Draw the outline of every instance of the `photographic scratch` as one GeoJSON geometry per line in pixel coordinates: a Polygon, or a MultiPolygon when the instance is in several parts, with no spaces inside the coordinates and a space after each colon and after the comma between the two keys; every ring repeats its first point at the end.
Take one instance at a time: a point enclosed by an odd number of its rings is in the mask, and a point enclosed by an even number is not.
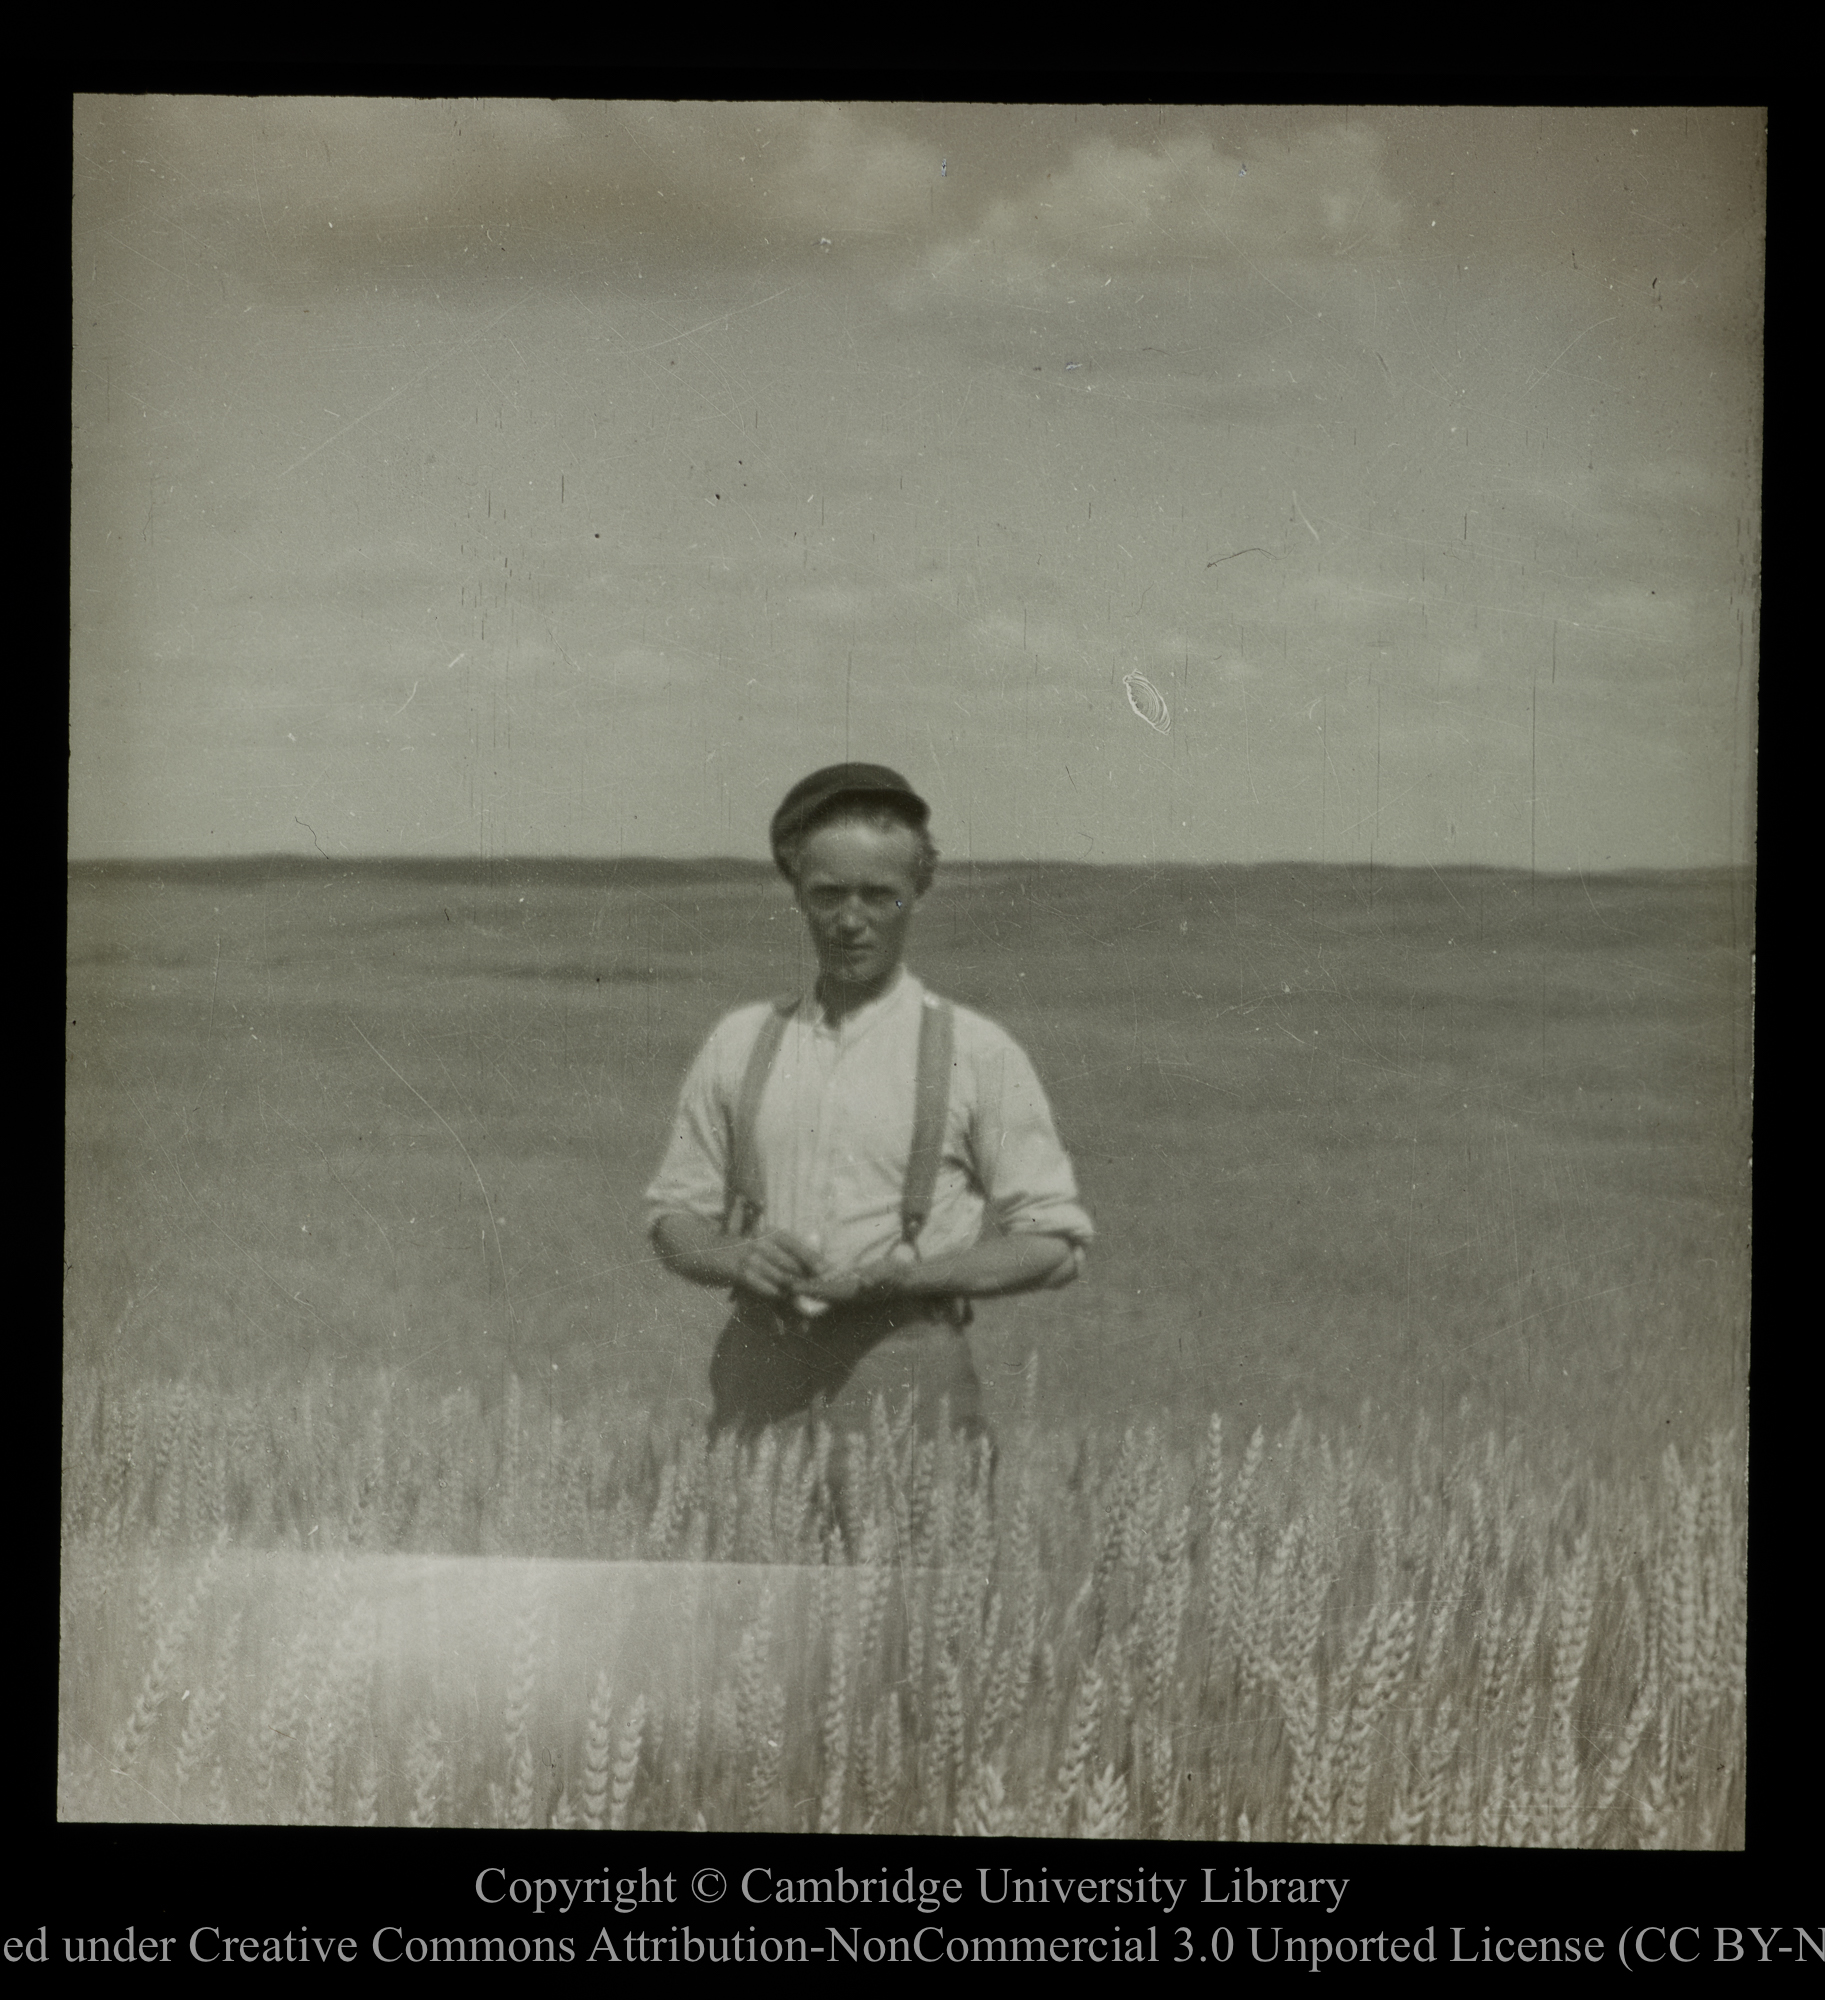
{"type": "Polygon", "coordinates": [[[419,384],[462,349],[473,345],[517,310],[531,294],[529,289],[472,335],[452,343],[416,374],[314,446],[276,476],[281,480],[289,476],[348,433],[379,413],[419,384]]]}
{"type": "Polygon", "coordinates": [[[392,713],[396,717],[403,713],[415,697],[419,686],[419,681],[415,679],[412,689],[405,702],[392,713]]]}
{"type": "Polygon", "coordinates": [[[1303,524],[1312,535],[1315,542],[1322,544],[1322,539],[1317,531],[1305,514],[1298,501],[1296,489],[1292,493],[1292,502],[1295,512],[1303,524]]]}
{"type": "Polygon", "coordinates": [[[1472,1350],[1488,1347],[1495,1341],[1533,1322],[1595,1300],[1642,1288],[1653,1281],[1649,1279],[1637,1279],[1620,1284],[1575,1294],[1554,1305],[1540,1309],[1498,1326],[1488,1333],[1476,1337],[1468,1344],[1472,1350]]]}
{"type": "Polygon", "coordinates": [[[1611,323],[1621,315],[1610,315],[1585,328],[1570,341],[1565,344],[1543,368],[1533,371],[1523,389],[1523,394],[1529,393],[1552,372],[1569,352],[1592,331],[1603,325],[1611,323]]]}
{"type": "MultiPolygon", "coordinates": [[[[627,352],[635,355],[649,353],[680,341],[688,340],[714,327],[720,326],[743,314],[760,309],[797,288],[791,284],[760,299],[705,320],[692,327],[638,347],[628,347],[627,352]]],[[[830,239],[819,239],[826,244],[830,239]]]]}
{"type": "Polygon", "coordinates": [[[1147,725],[1162,734],[1169,733],[1171,717],[1167,703],[1150,681],[1139,672],[1130,672],[1123,677],[1123,688],[1132,712],[1147,725]]]}
{"type": "Polygon", "coordinates": [[[498,1227],[489,1191],[472,1154],[453,1126],[419,1090],[406,1079],[352,1018],[345,1016],[345,1021],[389,1072],[424,1106],[452,1138],[468,1164],[481,1192],[493,1236],[497,1262],[500,1270],[510,1335],[516,1323],[509,1276],[501,1250],[498,1227]]]}

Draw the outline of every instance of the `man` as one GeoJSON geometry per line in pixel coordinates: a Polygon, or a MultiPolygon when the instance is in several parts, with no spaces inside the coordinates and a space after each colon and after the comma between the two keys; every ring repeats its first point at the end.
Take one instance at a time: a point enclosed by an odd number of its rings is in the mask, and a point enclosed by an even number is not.
{"type": "Polygon", "coordinates": [[[772,851],[808,927],[818,967],[814,990],[794,1000],[739,1008],[716,1027],[685,1078],[669,1148],[647,1195],[649,1228],[660,1258],[680,1277],[731,1291],[734,1308],[712,1355],[712,1429],[755,1438],[769,1425],[819,1417],[843,1432],[865,1429],[877,1393],[930,1433],[944,1418],[965,1431],[983,1430],[981,1391],[965,1335],[972,1299],[1069,1284],[1093,1232],[1032,1066],[1010,1036],[983,1017],[930,996],[902,965],[911,919],[936,867],[927,806],[896,771],[852,762],[817,771],[789,791],[771,825],[772,851]]]}

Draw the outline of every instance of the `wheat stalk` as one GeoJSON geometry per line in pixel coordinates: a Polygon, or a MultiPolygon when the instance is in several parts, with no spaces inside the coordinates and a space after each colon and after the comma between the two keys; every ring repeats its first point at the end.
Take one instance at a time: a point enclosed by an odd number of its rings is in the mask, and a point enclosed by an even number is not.
{"type": "Polygon", "coordinates": [[[1097,1735],[1104,1689],[1101,1654],[1084,1665],[1074,1697],[1072,1717],[1055,1787],[1054,1819],[1060,1831],[1069,1831],[1073,1811],[1083,1783],[1085,1769],[1097,1735]]]}
{"type": "Polygon", "coordinates": [[[585,1826],[592,1831],[601,1831],[606,1823],[610,1779],[612,1686],[608,1670],[604,1668],[598,1671],[587,1710],[582,1778],[582,1813],[585,1826]]]}
{"type": "Polygon", "coordinates": [[[1506,1794],[1507,1768],[1503,1758],[1499,1755],[1487,1759],[1484,1787],[1479,1804],[1477,1845],[1496,1846],[1500,1843],[1507,1798],[1506,1794]]]}
{"type": "Polygon", "coordinates": [[[1292,1754],[1291,1776],[1285,1806],[1285,1838],[1322,1837],[1322,1823],[1316,1814],[1312,1792],[1318,1741],[1320,1694],[1315,1664],[1308,1658],[1295,1665],[1276,1666],[1273,1673],[1292,1754]],[[1316,1829],[1310,1836],[1304,1831],[1308,1826],[1316,1829]]]}
{"type": "Polygon", "coordinates": [[[1127,1787],[1125,1778],[1116,1773],[1112,1765],[1106,1765],[1102,1774],[1088,1788],[1085,1799],[1082,1832],[1087,1839],[1116,1839],[1122,1837],[1126,1829],[1127,1807],[1127,1787]]]}
{"type": "MultiPolygon", "coordinates": [[[[157,1556],[209,1527],[316,1548],[496,1547],[656,1559],[761,1552],[821,1566],[800,1630],[731,1632],[729,1650],[700,1649],[675,1685],[637,1680],[623,1692],[647,1702],[623,1811],[652,1826],[688,1824],[701,1801],[721,1823],[841,1827],[850,1811],[874,1827],[1086,1832],[1118,1815],[1125,1833],[1198,1839],[1248,1818],[1278,1836],[1574,1843],[1740,1839],[1745,1609],[1741,1537],[1722,1443],[1624,1497],[1602,1481],[1536,1479],[1515,1449],[1487,1439],[1447,1463],[1421,1438],[1409,1493],[1345,1445],[1297,1425],[1226,1478],[1220,1419],[1194,1455],[1168,1452],[1152,1431],[1066,1443],[1024,1432],[993,1483],[980,1445],[919,1440],[880,1411],[834,1482],[824,1433],[745,1457],[683,1430],[628,1452],[593,1415],[572,1425],[509,1395],[483,1419],[471,1396],[436,1397],[381,1379],[371,1397],[317,1375],[294,1404],[197,1388],[126,1391],[73,1374],[65,1418],[59,1811],[106,1816],[130,1786],[194,1816],[226,1810],[227,1780],[253,1815],[352,1820],[384,1812],[393,1770],[407,1819],[609,1825],[622,1741],[601,1682],[578,1744],[555,1744],[535,1692],[543,1627],[530,1604],[509,1630],[497,1753],[443,1682],[400,1757],[388,1755],[370,1626],[344,1599],[336,1562],[314,1563],[290,1624],[256,1654],[247,1741],[228,1737],[230,1620],[206,1644],[180,1628],[191,1594],[157,1556]],[[464,1752],[459,1784],[444,1770],[447,1744],[464,1752]],[[854,1555],[853,1605],[838,1574],[854,1555]]],[[[687,1562],[676,1585],[686,1625],[704,1574],[687,1562]]]]}
{"type": "Polygon", "coordinates": [[[928,1783],[933,1831],[942,1833],[951,1821],[950,1803],[964,1744],[964,1722],[961,1669],[954,1655],[946,1652],[937,1663],[937,1684],[928,1783]]]}
{"type": "Polygon", "coordinates": [[[746,1772],[744,1788],[746,1820],[750,1826],[761,1826],[777,1782],[782,1758],[785,1711],[784,1693],[770,1677],[768,1666],[774,1605],[771,1587],[763,1589],[756,1622],[744,1632],[737,1655],[737,1733],[746,1772]]]}
{"type": "Polygon", "coordinates": [[[516,1623],[503,1718],[503,1747],[510,1766],[525,1740],[535,1680],[540,1618],[538,1605],[529,1579],[525,1602],[516,1623]]]}
{"type": "Polygon", "coordinates": [[[1537,1700],[1536,1688],[1530,1684],[1522,1690],[1518,1710],[1509,1730],[1503,1788],[1507,1801],[1507,1818],[1505,1822],[1505,1842],[1514,1845],[1527,1844],[1527,1830],[1531,1823],[1533,1801],[1527,1778],[1530,1741],[1537,1700]]]}
{"type": "Polygon", "coordinates": [[[304,1825],[335,1824],[335,1772],[338,1753],[350,1736],[352,1722],[360,1710],[360,1688],[371,1653],[371,1615],[358,1608],[345,1611],[338,1624],[335,1642],[322,1659],[313,1687],[305,1742],[299,1802],[300,1817],[304,1825]]]}
{"type": "Polygon", "coordinates": [[[1592,1799],[1586,1827],[1593,1833],[1611,1807],[1633,1763],[1640,1741],[1656,1711],[1651,1688],[1645,1678],[1630,1708],[1622,1730],[1600,1775],[1592,1799]]]}
{"type": "Polygon", "coordinates": [[[972,1773],[969,1790],[959,1810],[956,1832],[966,1837],[1001,1837],[1019,1832],[1018,1815],[1010,1804],[1002,1773],[995,1762],[979,1759],[972,1773]]]}
{"type": "Polygon", "coordinates": [[[198,1689],[196,1700],[189,1706],[177,1755],[175,1774],[176,1795],[180,1804],[185,1786],[193,1779],[214,1743],[227,1694],[228,1684],[243,1617],[239,1609],[230,1614],[218,1643],[213,1671],[205,1684],[198,1689]]]}
{"type": "Polygon", "coordinates": [[[1475,1774],[1473,1766],[1466,1762],[1458,1768],[1441,1837],[1441,1845],[1462,1846],[1470,1843],[1474,1823],[1474,1794],[1475,1774]]]}
{"type": "Polygon", "coordinates": [[[152,1659],[142,1678],[131,1711],[112,1743],[114,1765],[118,1775],[130,1774],[143,1750],[172,1683],[179,1656],[213,1583],[223,1543],[218,1539],[206,1560],[189,1595],[169,1619],[161,1621],[152,1659]]]}
{"type": "MultiPolygon", "coordinates": [[[[1442,1577],[1438,1578],[1428,1600],[1426,1644],[1419,1671],[1419,1685],[1429,1687],[1435,1683],[1463,1595],[1468,1572],[1472,1536],[1466,1532],[1461,1514],[1453,1514],[1447,1526],[1442,1577]]],[[[1472,1481],[1473,1495],[1479,1491],[1472,1481]]]]}
{"type": "Polygon", "coordinates": [[[378,1801],[380,1785],[379,1763],[373,1745],[369,1743],[364,1752],[356,1794],[352,1805],[351,1816],[354,1825],[361,1827],[372,1827],[378,1824],[378,1801]]]}
{"type": "Polygon", "coordinates": [[[1358,1624],[1347,1644],[1340,1666],[1332,1675],[1330,1712],[1317,1753],[1312,1789],[1315,1816],[1329,1839],[1335,1813],[1334,1779],[1343,1751],[1345,1733],[1365,1692],[1359,1680],[1364,1658],[1379,1628],[1382,1603],[1378,1598],[1358,1624]]]}
{"type": "Polygon", "coordinates": [[[616,1747],[609,1815],[609,1828],[616,1831],[625,1830],[628,1824],[628,1812],[638,1773],[642,1742],[647,1722],[647,1706],[645,1694],[639,1694],[636,1698],[623,1725],[616,1747]]]}
{"type": "Polygon", "coordinates": [[[1551,1813],[1552,1842],[1560,1847],[1579,1844],[1578,1770],[1572,1713],[1589,1636],[1594,1596],[1594,1576],[1589,1531],[1576,1544],[1570,1570],[1561,1587],[1560,1614],[1554,1652],[1550,1733],[1552,1750],[1551,1813]]]}
{"type": "Polygon", "coordinates": [[[1346,1754],[1341,1811],[1333,1838],[1344,1843],[1356,1840],[1365,1822],[1374,1734],[1386,1709],[1393,1703],[1412,1657],[1417,1623],[1416,1606],[1410,1596],[1391,1609],[1381,1622],[1365,1669],[1362,1693],[1355,1704],[1346,1754]]]}
{"type": "Polygon", "coordinates": [[[414,1724],[406,1765],[406,1778],[414,1797],[408,1813],[408,1824],[417,1829],[438,1824],[439,1803],[447,1782],[447,1764],[438,1725],[432,1717],[420,1716],[414,1724]]]}
{"type": "Polygon", "coordinates": [[[1150,1712],[1157,1716],[1164,1708],[1179,1646],[1180,1632],[1189,1591],[1189,1574],[1186,1556],[1190,1519],[1189,1505],[1181,1505],[1169,1514],[1154,1556],[1142,1617],[1145,1698],[1150,1712]]]}
{"type": "Polygon", "coordinates": [[[529,1741],[523,1735],[516,1741],[509,1764],[503,1820],[506,1827],[515,1830],[531,1830],[538,1822],[534,1794],[534,1759],[529,1741]]]}
{"type": "Polygon", "coordinates": [[[1232,1599],[1231,1526],[1224,1495],[1221,1415],[1213,1413],[1208,1425],[1204,1477],[1206,1543],[1204,1555],[1206,1637],[1205,1684],[1220,1654],[1228,1626],[1232,1599]]]}
{"type": "Polygon", "coordinates": [[[840,1612],[832,1619],[829,1670],[827,1678],[822,1739],[824,1762],[824,1780],[820,1796],[817,1825],[820,1832],[833,1833],[843,1831],[843,1807],[847,1770],[849,1740],[847,1652],[847,1624],[840,1612]]]}
{"type": "Polygon", "coordinates": [[[1667,1710],[1663,1708],[1657,1718],[1657,1747],[1655,1756],[1647,1771],[1644,1786],[1638,1802],[1638,1811],[1641,1824],[1641,1845],[1648,1850],[1663,1849],[1671,1845],[1673,1817],[1668,1780],[1672,1749],[1667,1710]]]}

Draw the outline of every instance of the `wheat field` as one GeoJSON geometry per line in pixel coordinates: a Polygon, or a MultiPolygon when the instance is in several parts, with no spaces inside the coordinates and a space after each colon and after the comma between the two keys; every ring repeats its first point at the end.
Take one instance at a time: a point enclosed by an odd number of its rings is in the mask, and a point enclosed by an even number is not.
{"type": "Polygon", "coordinates": [[[1296,1420],[1278,1436],[1232,1440],[1214,1415],[1195,1453],[1145,1431],[1064,1434],[1035,1421],[1033,1385],[997,1451],[876,1428],[853,1446],[805,1437],[744,1453],[613,1405],[561,1417],[511,1377],[493,1407],[367,1370],[281,1392],[65,1378],[58,1810],[63,1819],[1041,1835],[1575,1847],[1740,1848],[1744,1835],[1745,1558],[1740,1441],[1719,1435],[1692,1461],[1669,1447],[1656,1479],[1628,1483],[1532,1462],[1493,1436],[1449,1454],[1425,1427],[1392,1452],[1368,1424],[1341,1436],[1296,1420]]]}

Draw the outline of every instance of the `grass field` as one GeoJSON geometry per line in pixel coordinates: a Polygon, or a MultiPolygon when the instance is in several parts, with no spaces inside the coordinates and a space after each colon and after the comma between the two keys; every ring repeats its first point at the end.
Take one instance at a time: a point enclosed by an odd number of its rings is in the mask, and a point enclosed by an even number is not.
{"type": "MultiPolygon", "coordinates": [[[[1059,1531],[1029,1551],[1006,1480],[993,1507],[952,1467],[944,1519],[980,1524],[936,1574],[956,1574],[917,1675],[844,1661],[852,1692],[874,1677],[869,1793],[851,1694],[831,1721],[832,1604],[818,1596],[815,1670],[773,1669],[778,1633],[741,1623],[694,1727],[650,1701],[633,1751],[642,1824],[689,1823],[685,1801],[726,1798],[731,1823],[808,1824],[842,1762],[836,1824],[1106,1829],[1335,1836],[1363,1814],[1364,1837],[1714,1841],[1740,1838],[1740,1447],[1747,1374],[1748,895],[1728,874],[1539,881],[1485,871],[948,869],[918,923],[911,960],[932,986],[1003,1021],[1035,1057],[1101,1232],[1087,1278],[1071,1291],[989,1309],[975,1338],[999,1429],[1020,1436],[1026,1506],[1059,1531]],[[797,1769],[732,1775],[774,1700],[789,1700],[797,1769]],[[1211,1498],[1211,1417],[1227,1441],[1264,1435],[1250,1502],[1233,1442],[1211,1498]],[[891,1731],[937,1767],[945,1781],[886,1785],[891,1731]],[[1007,1637],[1028,1574],[1050,1658],[1007,1637]],[[1442,1789],[1421,1808],[1395,1781],[1419,1742],[1442,1789]],[[1213,1576],[1269,1622],[1236,1627],[1213,1576]],[[1170,1807],[1160,1771],[1195,1773],[1170,1807]]],[[[778,880],[725,866],[305,867],[72,871],[67,1066],[65,1641],[86,1672],[65,1690],[66,1807],[123,1814],[119,1758],[168,1803],[184,1740],[162,1676],[241,1687],[282,1634],[213,1585],[195,1598],[177,1569],[226,1529],[225,1550],[492,1551],[642,1563],[714,1549],[717,1521],[792,1515],[691,1454],[719,1302],[665,1279],[639,1237],[638,1208],[684,1063],[724,1008],[799,981],[800,928],[778,880]],[[192,1489],[133,1455],[137,1419],[198,1467],[192,1489]],[[405,1500],[454,1436],[465,1499],[405,1500]],[[527,1488],[501,1484],[522,1447],[542,1470],[527,1488]]],[[[632,1723],[620,1707],[554,1724],[536,1801],[506,1727],[423,1711],[446,1757],[441,1814],[581,1817],[632,1723]]],[[[254,1798],[215,1801],[238,1815],[400,1817],[410,1741],[360,1735],[353,1683],[329,1679],[309,1757],[254,1798]]],[[[319,1606],[315,1671],[361,1649],[319,1606]]],[[[910,1460],[878,1489],[883,1520],[921,1475],[910,1460]]]]}
{"type": "Polygon", "coordinates": [[[1692,1467],[1669,1448],[1656,1482],[1631,1490],[1577,1475],[1553,1481],[1493,1438],[1449,1461],[1423,1429],[1399,1466],[1300,1426],[1226,1454],[1220,1419],[1189,1458],[1145,1432],[1067,1442],[1028,1418],[1011,1428],[991,1480],[988,1451],[894,1435],[884,1410],[849,1471],[842,1519],[827,1498],[832,1446],[766,1445],[753,1459],[642,1423],[614,1444],[618,1412],[540,1422],[513,1385],[493,1425],[472,1398],[418,1396],[379,1374],[305,1397],[109,1391],[93,1376],[67,1382],[59,1812],[65,1818],[1292,1840],[1556,1846],[1741,1846],[1746,1642],[1740,1455],[1723,1439],[1692,1467]]]}
{"type": "MultiPolygon", "coordinates": [[[[1642,1468],[1739,1420],[1746,1358],[1748,1096],[1745,887],[1729,875],[1548,881],[1473,871],[1363,874],[1297,869],[1166,870],[949,870],[921,914],[911,957],[931,985],[1007,1024],[1039,1065],[1101,1234],[1085,1283],[983,1314],[979,1347],[992,1379],[1011,1380],[1041,1350],[1043,1418],[1175,1423],[1186,1446],[1213,1404],[1233,1423],[1355,1422],[1365,1399],[1389,1409],[1401,1435],[1424,1407],[1450,1437],[1525,1434],[1568,1442],[1588,1463],[1642,1468]]],[[[638,1211],[682,1070],[711,1021],[740,999],[792,987],[802,971],[800,928],[777,878],[657,866],[470,875],[438,868],[74,874],[70,902],[65,1343],[71,1359],[126,1371],[264,1380],[320,1362],[385,1364],[447,1387],[549,1378],[560,1409],[598,1392],[661,1409],[695,1404],[719,1307],[661,1274],[641,1238],[638,1211]]]]}

